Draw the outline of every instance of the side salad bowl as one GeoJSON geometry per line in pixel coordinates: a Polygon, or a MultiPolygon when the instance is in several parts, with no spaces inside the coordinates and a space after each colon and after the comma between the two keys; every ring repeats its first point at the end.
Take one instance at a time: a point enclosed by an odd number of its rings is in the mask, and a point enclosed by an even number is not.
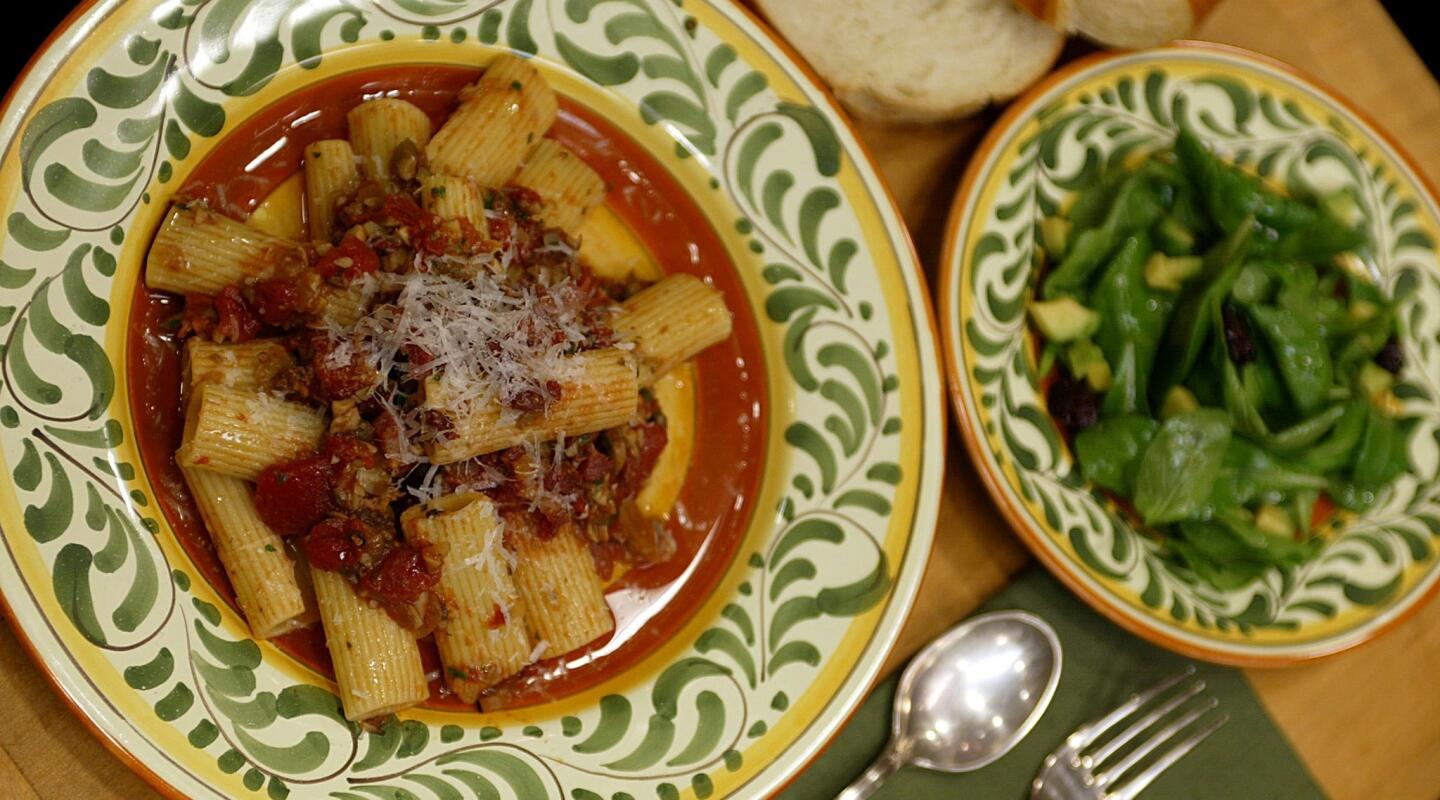
{"type": "MultiPolygon", "coordinates": [[[[1341,99],[1283,64],[1230,48],[1182,42],[1153,52],[1099,54],[1060,70],[1011,107],[992,130],[972,162],[953,206],[942,265],[941,317],[954,409],[977,470],[1010,523],[1035,554],[1081,598],[1130,631],[1191,657],[1244,666],[1281,666],[1334,654],[1372,639],[1414,610],[1440,587],[1440,385],[1439,270],[1434,247],[1440,212],[1424,176],[1376,125],[1341,99]],[[1331,522],[1306,545],[1309,557],[1278,559],[1266,569],[1240,574],[1195,568],[1181,544],[1141,520],[1170,513],[1149,496],[1130,503],[1090,482],[1076,454],[1073,418],[1051,402],[1055,359],[1038,330],[1035,302],[1056,297],[1044,246],[1055,242],[1054,220],[1066,217],[1103,175],[1136,168],[1156,153],[1172,150],[1181,129],[1194,133],[1199,146],[1283,196],[1355,200],[1344,209],[1364,244],[1345,254],[1396,319],[1392,354],[1403,358],[1386,411],[1398,421],[1393,476],[1364,509],[1315,516],[1331,522]]],[[[1157,370],[1187,356],[1162,341],[1154,357],[1157,370]]],[[[1337,384],[1360,379],[1358,361],[1334,378],[1337,384]]],[[[1170,484],[1203,480],[1201,475],[1177,471],[1170,484]]],[[[1150,397],[1156,418],[1177,413],[1150,397]]]]}

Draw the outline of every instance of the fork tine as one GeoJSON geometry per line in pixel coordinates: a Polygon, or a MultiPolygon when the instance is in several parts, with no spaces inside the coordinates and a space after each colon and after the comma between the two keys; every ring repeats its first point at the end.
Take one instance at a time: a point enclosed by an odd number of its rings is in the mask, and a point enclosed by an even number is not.
{"type": "MultiPolygon", "coordinates": [[[[1175,719],[1156,732],[1112,766],[1107,766],[1097,778],[1097,782],[1103,785],[1114,784],[1119,777],[1132,768],[1148,755],[1163,745],[1185,728],[1218,705],[1218,701],[1212,698],[1207,702],[1191,709],[1175,719]]],[[[1157,721],[1165,715],[1159,714],[1152,717],[1157,721]]]]}
{"type": "Polygon", "coordinates": [[[1076,748],[1082,749],[1090,745],[1101,735],[1153,699],[1195,673],[1194,665],[1188,665],[1184,670],[1163,680],[1151,688],[1134,694],[1125,702],[1104,716],[1085,725],[1076,731],[1066,741],[1076,748]]]}
{"type": "MultiPolygon", "coordinates": [[[[1229,714],[1220,714],[1182,739],[1142,771],[1125,781],[1123,785],[1113,790],[1108,796],[1112,800],[1132,800],[1161,774],[1176,762],[1187,754],[1226,723],[1229,718],[1229,714]]],[[[1202,711],[1207,713],[1213,706],[1202,711]]]]}
{"type": "Polygon", "coordinates": [[[1097,768],[1119,750],[1187,701],[1204,690],[1206,685],[1204,681],[1197,680],[1176,695],[1133,722],[1122,732],[1101,746],[1096,751],[1085,758],[1085,763],[1097,768]]]}

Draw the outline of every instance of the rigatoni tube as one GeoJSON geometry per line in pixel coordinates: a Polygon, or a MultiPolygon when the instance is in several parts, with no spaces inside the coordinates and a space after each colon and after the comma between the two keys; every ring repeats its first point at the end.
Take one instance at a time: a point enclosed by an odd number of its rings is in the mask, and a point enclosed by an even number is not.
{"type": "Polygon", "coordinates": [[[441,174],[469,177],[484,186],[503,186],[514,173],[529,149],[555,121],[558,104],[554,92],[531,64],[515,56],[503,55],[493,60],[476,83],[461,92],[461,104],[430,141],[427,151],[430,168],[441,174]]]}
{"type": "Polygon", "coordinates": [[[394,178],[411,179],[417,173],[406,170],[409,174],[394,174],[396,150],[407,140],[413,143],[417,160],[412,166],[418,170],[418,154],[423,153],[431,135],[431,123],[427,114],[409,101],[393,98],[380,98],[364,102],[350,110],[347,115],[350,143],[360,163],[361,172],[369,180],[387,182],[394,178]]]}
{"type": "Polygon", "coordinates": [[[316,449],[325,430],[323,416],[318,410],[271,395],[253,391],[240,391],[213,384],[203,384],[197,387],[189,404],[183,442],[176,455],[179,466],[205,469],[252,482],[266,466],[299,457],[316,449]]]}
{"type": "Polygon", "coordinates": [[[530,660],[531,647],[525,610],[512,581],[504,544],[504,527],[489,500],[478,492],[444,496],[424,505],[413,506],[400,517],[407,541],[435,545],[445,549],[445,566],[437,588],[442,606],[442,620],[434,633],[448,687],[466,703],[476,703],[479,693],[521,670],[530,660]]]}
{"type": "Polygon", "coordinates": [[[429,694],[418,645],[413,634],[398,624],[381,608],[371,605],[357,596],[349,581],[337,572],[315,569],[312,574],[316,599],[346,718],[354,722],[390,714],[424,701],[429,694]]]}
{"type": "Polygon", "coordinates": [[[586,215],[604,200],[606,189],[605,181],[575,154],[558,142],[548,139],[541,139],[532,148],[523,167],[513,181],[517,185],[533,190],[542,200],[541,219],[550,226],[559,228],[572,235],[577,233],[586,215]]]}
{"type": "Polygon", "coordinates": [[[307,261],[306,253],[297,243],[269,235],[198,205],[185,207],[176,206],[167,215],[152,243],[146,262],[145,281],[149,288],[181,294],[215,294],[228,285],[250,278],[262,278],[273,274],[283,266],[304,265],[307,261]]]}
{"type": "Polygon", "coordinates": [[[517,557],[513,578],[524,604],[532,633],[537,646],[544,644],[543,658],[563,655],[598,639],[613,630],[614,622],[588,548],[573,525],[565,525],[548,538],[542,537],[534,530],[513,526],[507,532],[507,544],[517,557]]]}
{"type": "Polygon", "coordinates": [[[720,292],[691,274],[673,274],[624,301],[615,319],[614,328],[618,337],[634,344],[640,385],[647,386],[679,364],[729,336],[732,329],[731,315],[720,292]]]}
{"type": "Polygon", "coordinates": [[[256,638],[266,639],[292,631],[315,620],[313,600],[308,595],[304,567],[286,553],[284,540],[259,518],[249,485],[239,479],[202,469],[184,468],[183,474],[235,592],[237,601],[256,638]]]}
{"type": "Polygon", "coordinates": [[[427,210],[444,220],[467,220],[481,236],[487,233],[488,226],[485,214],[484,199],[476,183],[469,178],[431,174],[425,177],[421,186],[421,200],[427,210]]]}
{"type": "Polygon", "coordinates": [[[327,242],[332,240],[338,208],[353,196],[359,184],[355,153],[349,142],[343,139],[329,139],[313,142],[305,147],[304,170],[308,232],[312,240],[327,242]]]}
{"type": "Polygon", "coordinates": [[[256,391],[267,385],[280,372],[295,365],[294,357],[279,339],[257,339],[242,343],[217,343],[197,337],[187,340],[185,348],[186,383],[192,393],[199,384],[211,383],[238,390],[256,391]]]}
{"type": "Polygon", "coordinates": [[[452,416],[453,429],[443,432],[427,445],[428,458],[435,464],[447,464],[506,448],[528,440],[548,440],[560,435],[575,436],[607,429],[625,423],[636,413],[638,395],[635,361],[624,351],[614,347],[578,353],[568,358],[560,383],[560,396],[542,411],[520,414],[493,402],[465,413],[457,409],[441,378],[433,377],[427,380],[424,408],[446,412],[452,416]]]}

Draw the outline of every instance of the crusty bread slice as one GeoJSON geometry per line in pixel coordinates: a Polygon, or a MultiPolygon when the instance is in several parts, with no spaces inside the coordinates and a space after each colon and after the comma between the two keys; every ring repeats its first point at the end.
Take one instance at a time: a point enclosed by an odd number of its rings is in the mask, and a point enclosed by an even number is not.
{"type": "Polygon", "coordinates": [[[1020,6],[1063,32],[1080,34],[1101,44],[1112,47],[1136,49],[1156,46],[1187,35],[1219,0],[1014,0],[1020,6]]]}
{"type": "Polygon", "coordinates": [[[962,116],[1018,94],[1049,70],[1059,55],[1064,36],[1016,7],[1011,0],[756,0],[766,17],[832,87],[840,101],[857,116],[880,122],[931,122],[962,116]]]}

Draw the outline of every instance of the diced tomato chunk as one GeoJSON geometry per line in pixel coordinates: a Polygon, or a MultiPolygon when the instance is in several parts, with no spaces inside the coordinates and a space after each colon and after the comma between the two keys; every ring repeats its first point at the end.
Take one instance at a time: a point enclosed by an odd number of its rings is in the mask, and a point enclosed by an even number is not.
{"type": "Polygon", "coordinates": [[[338,275],[346,281],[352,281],[366,274],[374,273],[380,269],[380,259],[373,249],[359,237],[352,234],[345,236],[339,244],[331,248],[318,258],[314,266],[315,270],[327,279],[338,275]]]}
{"type": "Polygon", "coordinates": [[[241,342],[255,338],[261,329],[262,323],[245,301],[237,285],[232,284],[225,287],[215,296],[214,307],[217,313],[218,320],[214,330],[214,335],[218,341],[241,342]]]}
{"type": "Polygon", "coordinates": [[[314,526],[301,541],[301,548],[312,567],[330,571],[338,571],[359,566],[363,546],[357,541],[351,523],[359,522],[348,518],[329,518],[314,526]]]}
{"type": "Polygon", "coordinates": [[[259,318],[269,325],[285,328],[294,328],[305,320],[308,294],[295,280],[287,278],[276,278],[257,282],[253,288],[255,310],[259,318]]]}
{"type": "Polygon", "coordinates": [[[270,466],[261,471],[256,482],[255,503],[261,519],[271,528],[284,537],[304,533],[323,519],[333,506],[332,487],[333,477],[329,455],[322,454],[270,466]]]}
{"type": "Polygon", "coordinates": [[[361,586],[370,593],[389,602],[398,603],[412,602],[438,582],[438,575],[430,569],[422,551],[413,545],[403,544],[390,551],[379,565],[368,572],[361,580],[361,586]]]}

